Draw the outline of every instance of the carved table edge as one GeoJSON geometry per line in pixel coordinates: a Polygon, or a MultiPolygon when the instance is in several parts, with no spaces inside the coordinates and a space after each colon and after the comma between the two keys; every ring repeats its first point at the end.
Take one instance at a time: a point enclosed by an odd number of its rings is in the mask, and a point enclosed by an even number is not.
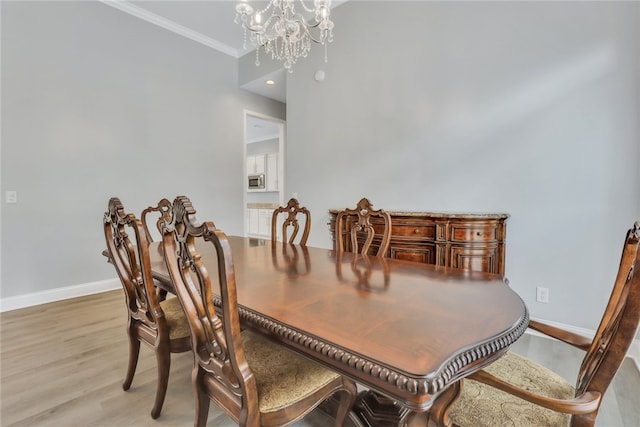
{"type": "MultiPolygon", "coordinates": [[[[290,327],[281,324],[265,316],[244,307],[239,307],[240,317],[247,322],[286,340],[360,371],[364,374],[381,380],[401,391],[414,395],[434,394],[440,392],[457,379],[457,374],[466,366],[489,355],[497,353],[513,344],[526,331],[529,321],[529,313],[523,301],[525,312],[523,317],[516,327],[486,342],[469,349],[455,356],[438,371],[435,375],[423,378],[412,378],[403,373],[395,371],[378,363],[365,359],[359,355],[347,351],[333,344],[325,342],[314,336],[302,333],[290,327]]],[[[218,308],[222,304],[217,296],[213,301],[218,308]]]]}

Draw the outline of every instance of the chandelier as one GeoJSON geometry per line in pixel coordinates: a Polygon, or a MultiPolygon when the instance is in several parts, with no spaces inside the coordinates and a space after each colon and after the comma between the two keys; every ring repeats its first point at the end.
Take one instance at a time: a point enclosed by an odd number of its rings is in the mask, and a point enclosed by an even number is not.
{"type": "Polygon", "coordinates": [[[250,5],[244,1],[237,4],[235,22],[242,25],[244,32],[244,42],[243,46],[246,50],[247,30],[250,34],[250,38],[256,50],[256,66],[260,66],[259,57],[259,48],[263,47],[266,53],[271,55],[272,59],[284,61],[284,68],[291,72],[293,66],[300,57],[307,57],[311,47],[311,41],[325,46],[325,62],[327,62],[327,43],[333,40],[332,30],[335,24],[330,20],[330,12],[331,0],[313,0],[313,8],[308,7],[303,0],[298,0],[299,4],[309,16],[305,17],[294,9],[295,0],[270,0],[265,8],[261,10],[256,10],[250,5]]]}

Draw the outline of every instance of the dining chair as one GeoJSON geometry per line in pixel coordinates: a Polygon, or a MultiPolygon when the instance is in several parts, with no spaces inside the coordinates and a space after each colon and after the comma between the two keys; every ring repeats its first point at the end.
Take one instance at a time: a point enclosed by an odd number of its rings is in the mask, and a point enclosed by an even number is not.
{"type": "MultiPolygon", "coordinates": [[[[155,241],[150,231],[148,221],[149,216],[153,214],[156,219],[155,224],[155,228],[158,232],[157,236],[160,237],[162,232],[161,227],[162,222],[170,217],[171,211],[171,202],[167,198],[162,198],[156,206],[149,206],[141,212],[140,218],[142,222],[147,240],[148,243],[155,241]]],[[[167,290],[157,285],[156,290],[159,300],[162,301],[166,299],[168,293],[167,290]]]]}
{"type": "Polygon", "coordinates": [[[156,206],[149,206],[141,212],[140,218],[144,227],[145,233],[148,243],[155,241],[149,229],[148,219],[149,215],[155,214],[153,218],[156,218],[155,226],[161,238],[162,232],[161,225],[166,219],[170,219],[171,211],[171,201],[163,197],[156,206]]]}
{"type": "Polygon", "coordinates": [[[300,227],[298,215],[304,215],[304,227],[298,244],[305,246],[308,239],[311,223],[311,215],[309,210],[305,207],[301,207],[296,198],[291,198],[288,202],[286,206],[281,206],[275,209],[272,215],[271,230],[271,234],[272,242],[276,242],[278,237],[277,233],[278,229],[278,223],[281,221],[280,225],[282,233],[282,242],[294,243],[300,227]],[[287,240],[287,230],[292,227],[291,236],[287,240]]]}
{"type": "Polygon", "coordinates": [[[362,254],[371,254],[379,256],[386,256],[389,250],[391,234],[391,217],[389,213],[381,209],[377,210],[372,209],[373,206],[367,198],[362,198],[358,203],[355,209],[345,209],[338,212],[336,216],[336,249],[338,253],[345,251],[356,252],[362,254]],[[379,250],[375,251],[375,246],[371,248],[375,240],[379,250]]]}
{"type": "Polygon", "coordinates": [[[110,259],[116,269],[125,293],[128,318],[127,330],[129,341],[129,357],[126,375],[122,387],[126,392],[131,386],[137,365],[141,342],[153,348],[156,356],[158,377],[155,400],[150,416],[155,419],[160,415],[167,390],[172,353],[186,352],[192,349],[187,321],[178,299],[174,297],[159,301],[152,276],[149,254],[149,245],[143,224],[135,215],[125,213],[122,203],[118,198],[110,198],[104,217],[104,231],[110,259]]]}
{"type": "MultiPolygon", "coordinates": [[[[594,338],[590,339],[568,331],[536,321],[530,321],[529,328],[585,351],[585,355],[580,367],[575,387],[564,379],[550,370],[528,359],[509,352],[493,364],[463,380],[461,395],[449,411],[450,420],[459,427],[508,426],[521,427],[542,426],[564,426],[579,427],[594,426],[603,397],[620,366],[637,333],[640,320],[640,254],[638,250],[640,238],[640,222],[636,222],[627,233],[618,272],[608,304],[594,338]]],[[[449,425],[446,416],[440,420],[440,424],[449,425]]]]}
{"type": "Polygon", "coordinates": [[[230,245],[224,232],[216,228],[213,222],[197,223],[193,207],[188,197],[180,196],[173,203],[173,220],[163,226],[163,250],[168,271],[179,299],[185,311],[191,332],[194,361],[192,377],[196,398],[196,416],[194,426],[201,427],[206,425],[211,399],[241,426],[284,426],[301,418],[329,397],[339,392],[341,398],[336,417],[336,426],[343,424],[355,399],[356,387],[353,381],[250,330],[241,330],[234,267],[230,245]],[[211,245],[213,249],[213,261],[206,266],[199,253],[197,244],[211,245]]]}

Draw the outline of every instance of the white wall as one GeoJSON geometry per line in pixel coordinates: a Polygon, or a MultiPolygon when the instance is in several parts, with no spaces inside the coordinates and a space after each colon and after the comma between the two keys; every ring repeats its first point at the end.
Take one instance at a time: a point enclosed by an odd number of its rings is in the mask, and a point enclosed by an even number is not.
{"type": "Polygon", "coordinates": [[[309,244],[330,246],[327,209],[354,206],[361,196],[368,196],[376,208],[391,210],[502,212],[511,214],[507,228],[506,276],[530,308],[532,316],[594,330],[613,285],[625,232],[640,215],[640,2],[386,2],[350,1],[335,10],[335,42],[328,47],[329,64],[324,64],[322,48],[313,50],[313,58],[299,61],[287,85],[287,187],[313,212],[314,220],[309,244]],[[535,303],[536,285],[550,288],[550,304],[535,303]],[[317,69],[326,70],[326,81],[316,84],[312,76],[317,69]]]}
{"type": "Polygon", "coordinates": [[[98,2],[1,2],[2,14],[2,298],[30,295],[115,278],[115,271],[100,254],[105,246],[101,219],[110,196],[120,196],[126,210],[138,213],[161,198],[185,194],[191,198],[200,220],[212,220],[231,235],[243,233],[243,118],[245,109],[284,119],[285,105],[238,89],[238,60],[98,2]],[[17,190],[19,203],[10,206],[3,201],[5,190],[17,190]]]}

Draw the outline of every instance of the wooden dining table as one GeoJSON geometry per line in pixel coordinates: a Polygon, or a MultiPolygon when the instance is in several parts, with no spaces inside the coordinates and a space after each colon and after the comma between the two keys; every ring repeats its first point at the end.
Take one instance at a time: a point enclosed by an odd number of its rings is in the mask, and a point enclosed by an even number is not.
{"type": "MultiPolygon", "coordinates": [[[[496,360],[522,335],[528,324],[529,317],[526,305],[500,275],[350,253],[340,253],[327,249],[286,244],[245,237],[229,236],[235,270],[237,291],[242,326],[259,332],[351,378],[365,388],[354,407],[356,423],[365,426],[414,426],[433,425],[436,418],[445,419],[446,408],[456,399],[461,387],[459,380],[496,360]]],[[[164,261],[161,244],[153,242],[150,249],[153,274],[159,285],[171,291],[172,286],[164,261]]],[[[216,269],[211,245],[198,243],[206,267],[216,269]]]]}

